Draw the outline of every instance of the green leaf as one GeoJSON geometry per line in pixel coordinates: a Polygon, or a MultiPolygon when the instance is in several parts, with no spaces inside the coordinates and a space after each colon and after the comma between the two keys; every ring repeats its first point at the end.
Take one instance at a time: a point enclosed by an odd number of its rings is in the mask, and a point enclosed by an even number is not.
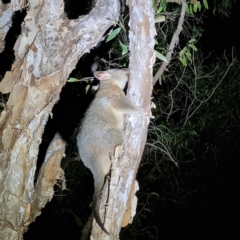
{"type": "Polygon", "coordinates": [[[187,4],[186,9],[186,11],[189,15],[190,13],[189,8],[187,4]]]}
{"type": "Polygon", "coordinates": [[[196,13],[198,9],[197,4],[194,4],[193,7],[194,12],[196,13]]]}
{"type": "Polygon", "coordinates": [[[116,21],[110,20],[109,21],[115,25],[119,25],[116,21]]]}
{"type": "Polygon", "coordinates": [[[189,10],[191,15],[195,15],[193,13],[192,5],[191,4],[189,10]]]}
{"type": "Polygon", "coordinates": [[[87,93],[90,87],[90,84],[88,84],[85,89],[86,94],[87,93]]]}
{"type": "Polygon", "coordinates": [[[77,218],[75,219],[78,226],[82,227],[83,225],[79,217],[75,217],[77,218]]]}
{"type": "Polygon", "coordinates": [[[71,82],[81,82],[85,81],[85,82],[94,80],[93,79],[93,77],[84,77],[86,78],[79,79],[75,78],[71,78],[66,81],[71,82]]]}
{"type": "Polygon", "coordinates": [[[201,3],[199,3],[197,4],[199,11],[201,11],[201,3]]]}
{"type": "Polygon", "coordinates": [[[116,37],[117,33],[118,35],[121,30],[121,28],[116,28],[115,30],[111,32],[111,33],[106,40],[106,42],[108,42],[116,37]]]}
{"type": "Polygon", "coordinates": [[[190,62],[192,62],[192,57],[190,51],[187,51],[185,55],[190,62]]]}
{"type": "Polygon", "coordinates": [[[157,12],[157,14],[161,12],[162,12],[163,7],[161,6],[160,6],[157,12]]]}
{"type": "Polygon", "coordinates": [[[196,39],[192,39],[187,43],[192,43],[196,42],[196,39]]]}
{"type": "Polygon", "coordinates": [[[119,40],[120,45],[122,49],[122,55],[126,55],[124,54],[128,53],[128,47],[125,45],[119,40]]]}
{"type": "Polygon", "coordinates": [[[159,194],[155,192],[152,192],[151,195],[155,195],[155,196],[159,197],[159,194]]]}
{"type": "Polygon", "coordinates": [[[151,210],[147,208],[144,208],[144,212],[145,211],[151,212],[151,210]]]}
{"type": "Polygon", "coordinates": [[[186,55],[187,47],[185,47],[180,51],[179,55],[180,53],[180,56],[184,55],[185,53],[186,55]]]}
{"type": "Polygon", "coordinates": [[[162,55],[162,54],[155,50],[156,56],[157,58],[167,63],[168,63],[168,61],[165,56],[162,55]]]}
{"type": "Polygon", "coordinates": [[[191,44],[189,44],[189,48],[190,47],[195,51],[197,51],[197,47],[196,49],[195,45],[191,44]]]}
{"type": "Polygon", "coordinates": [[[66,81],[70,82],[79,82],[80,80],[75,78],[71,78],[66,81]]]}
{"type": "Polygon", "coordinates": [[[203,0],[204,7],[207,9],[208,9],[208,4],[207,0],[203,0]]]}
{"type": "Polygon", "coordinates": [[[189,130],[188,133],[193,136],[198,136],[197,132],[194,130],[189,130]]]}
{"type": "Polygon", "coordinates": [[[165,20],[165,16],[161,15],[156,18],[155,19],[155,23],[162,22],[166,21],[165,20]]]}
{"type": "Polygon", "coordinates": [[[179,57],[179,59],[183,65],[183,66],[187,66],[186,59],[185,57],[179,57]]]}

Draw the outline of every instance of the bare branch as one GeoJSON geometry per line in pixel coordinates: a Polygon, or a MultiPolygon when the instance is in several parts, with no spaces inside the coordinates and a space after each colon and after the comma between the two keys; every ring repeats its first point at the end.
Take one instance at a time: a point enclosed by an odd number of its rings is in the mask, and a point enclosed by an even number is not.
{"type": "MultiPolygon", "coordinates": [[[[190,111],[191,107],[192,106],[194,101],[191,103],[188,109],[188,114],[187,112],[186,118],[184,122],[183,126],[185,126],[187,122],[195,113],[201,106],[202,104],[206,102],[212,97],[216,90],[222,82],[225,77],[229,71],[231,67],[232,67],[236,60],[236,58],[235,58],[228,67],[225,73],[222,77],[218,83],[213,89],[211,93],[207,98],[208,99],[203,100],[197,99],[196,96],[197,95],[193,95],[196,97],[193,98],[199,101],[200,101],[200,104],[195,108],[193,112],[192,111],[190,115],[190,111]]],[[[227,61],[227,58],[226,59],[227,61]]]]}
{"type": "Polygon", "coordinates": [[[164,62],[162,64],[160,68],[156,74],[153,79],[153,85],[155,85],[158,79],[161,85],[161,77],[166,68],[170,62],[172,57],[173,51],[175,47],[175,46],[178,42],[180,33],[182,31],[182,27],[185,15],[186,9],[186,2],[185,0],[181,0],[182,6],[181,12],[177,28],[175,32],[172,37],[168,52],[166,56],[168,63],[164,62]]]}
{"type": "Polygon", "coordinates": [[[52,199],[54,192],[53,187],[58,179],[64,180],[64,173],[60,167],[62,159],[64,155],[66,144],[66,142],[62,139],[58,133],[57,133],[51,142],[48,148],[44,162],[40,170],[36,184],[34,193],[33,198],[33,203],[31,209],[31,219],[34,220],[40,213],[39,211],[52,199]]]}

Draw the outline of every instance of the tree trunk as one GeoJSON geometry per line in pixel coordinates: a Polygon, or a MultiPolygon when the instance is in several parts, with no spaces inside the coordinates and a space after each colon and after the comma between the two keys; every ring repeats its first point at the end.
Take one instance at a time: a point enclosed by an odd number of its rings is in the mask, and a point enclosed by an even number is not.
{"type": "Polygon", "coordinates": [[[0,90],[4,93],[10,93],[8,101],[0,116],[0,193],[1,198],[0,207],[0,239],[22,239],[22,235],[29,225],[40,213],[44,194],[39,188],[47,187],[44,191],[47,195],[46,199],[50,200],[53,194],[52,187],[57,177],[59,177],[60,171],[52,171],[55,165],[58,169],[59,160],[63,154],[64,143],[56,136],[52,144],[54,151],[50,149],[38,177],[37,183],[34,187],[34,181],[39,145],[41,141],[43,130],[53,106],[58,101],[60,92],[66,81],[69,74],[74,68],[80,57],[99,42],[106,31],[113,23],[107,19],[117,21],[120,13],[118,0],[99,0],[97,5],[88,15],[80,17],[76,20],[68,20],[64,13],[64,5],[62,0],[46,0],[44,1],[29,1],[28,11],[22,26],[22,32],[15,45],[15,60],[11,71],[7,72],[0,85],[0,90]],[[37,192],[42,192],[38,197],[37,192]]]}
{"type": "MultiPolygon", "coordinates": [[[[73,69],[80,57],[99,42],[106,31],[111,25],[113,21],[117,21],[120,13],[119,0],[99,0],[96,6],[88,15],[79,17],[76,21],[67,19],[64,13],[62,0],[46,0],[44,1],[29,1],[28,11],[22,26],[22,32],[15,45],[15,61],[10,72],[7,72],[0,85],[0,90],[4,93],[10,93],[8,101],[0,117],[0,194],[1,198],[0,207],[0,239],[22,239],[22,235],[32,221],[39,215],[42,208],[53,196],[53,186],[57,178],[62,178],[63,175],[59,167],[61,158],[66,144],[56,135],[49,148],[43,165],[38,175],[35,176],[36,164],[39,146],[44,128],[53,107],[59,98],[59,94],[66,81],[69,74],[73,69]],[[38,178],[34,186],[34,177],[38,178]]],[[[131,222],[135,213],[137,200],[134,196],[138,188],[135,178],[145,143],[149,118],[137,115],[131,115],[126,120],[126,133],[128,141],[128,151],[125,159],[113,161],[108,204],[105,217],[105,225],[111,234],[108,238],[118,238],[121,227],[131,222]]],[[[144,0],[129,0],[130,18],[130,76],[128,95],[131,100],[137,104],[146,108],[150,105],[150,98],[152,87],[152,66],[154,62],[154,19],[152,11],[152,2],[144,0]]],[[[96,239],[107,239],[106,233],[99,231],[98,225],[94,224],[92,235],[96,239]]],[[[103,198],[107,199],[107,191],[105,186],[103,198]]]]}
{"type": "MultiPolygon", "coordinates": [[[[149,121],[149,117],[138,115],[140,114],[132,114],[126,118],[125,130],[127,138],[127,146],[128,150],[125,158],[118,161],[116,157],[112,160],[111,177],[109,191],[107,186],[104,187],[100,214],[105,216],[105,228],[110,232],[111,236],[106,235],[99,227],[94,220],[92,235],[93,239],[103,240],[118,239],[121,228],[132,222],[134,216],[136,212],[137,200],[135,194],[138,189],[138,184],[135,179],[146,141],[147,131],[149,121]],[[107,207],[103,206],[107,201],[107,207]]],[[[152,5],[152,1],[140,0],[128,0],[130,16],[130,20],[129,24],[130,28],[129,36],[130,42],[129,48],[130,52],[130,77],[128,85],[128,94],[129,99],[138,105],[150,109],[150,100],[152,89],[152,68],[155,61],[154,46],[154,38],[155,34],[154,19],[152,5]]]]}

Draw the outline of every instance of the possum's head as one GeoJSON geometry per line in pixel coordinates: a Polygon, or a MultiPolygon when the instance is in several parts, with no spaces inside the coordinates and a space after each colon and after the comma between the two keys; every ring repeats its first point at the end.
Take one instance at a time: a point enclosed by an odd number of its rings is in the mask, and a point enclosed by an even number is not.
{"type": "Polygon", "coordinates": [[[115,84],[121,88],[121,89],[125,89],[124,88],[128,80],[129,74],[129,70],[126,68],[122,68],[124,69],[112,69],[105,71],[98,71],[94,73],[94,76],[101,81],[104,81],[106,84],[109,80],[109,83],[114,84],[115,84]]]}

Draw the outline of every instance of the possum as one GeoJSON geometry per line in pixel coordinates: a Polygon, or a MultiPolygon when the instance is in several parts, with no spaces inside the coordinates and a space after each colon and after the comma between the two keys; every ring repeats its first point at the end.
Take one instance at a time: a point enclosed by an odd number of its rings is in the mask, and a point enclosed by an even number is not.
{"type": "Polygon", "coordinates": [[[128,113],[141,112],[142,108],[137,106],[127,99],[123,90],[128,80],[129,70],[127,69],[111,69],[106,71],[97,71],[94,75],[100,82],[99,89],[94,99],[86,113],[77,136],[77,144],[80,156],[85,166],[90,169],[93,175],[95,192],[93,198],[93,215],[99,225],[104,232],[109,235],[109,233],[104,226],[100,218],[99,211],[102,191],[106,175],[109,173],[111,165],[110,155],[114,154],[116,146],[123,144],[123,155],[126,150],[126,143],[123,128],[123,115],[128,113]]]}

